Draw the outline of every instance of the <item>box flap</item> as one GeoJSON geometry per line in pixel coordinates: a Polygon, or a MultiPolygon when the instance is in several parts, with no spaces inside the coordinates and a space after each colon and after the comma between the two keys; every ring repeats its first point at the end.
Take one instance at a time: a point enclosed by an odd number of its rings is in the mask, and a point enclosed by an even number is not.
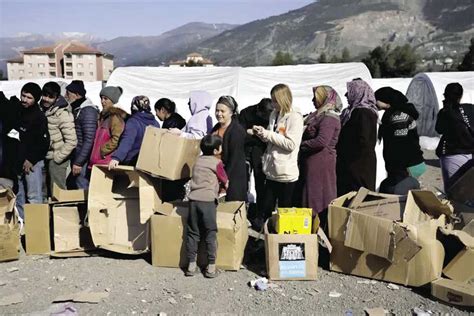
{"type": "Polygon", "coordinates": [[[418,223],[428,221],[432,219],[440,219],[444,221],[448,220],[453,214],[453,209],[448,201],[440,201],[432,191],[418,190],[411,190],[408,195],[403,218],[403,223],[415,225],[418,223]]]}
{"type": "Polygon", "coordinates": [[[473,199],[474,195],[474,166],[472,166],[448,189],[448,195],[450,199],[463,203],[473,199]]]}
{"type": "Polygon", "coordinates": [[[352,248],[372,254],[386,259],[392,262],[396,259],[403,259],[407,261],[411,260],[421,248],[415,241],[411,239],[407,233],[406,228],[390,220],[379,217],[371,216],[354,211],[350,213],[346,228],[344,246],[352,248]]]}
{"type": "Polygon", "coordinates": [[[25,230],[26,252],[28,255],[39,254],[48,254],[52,251],[51,242],[50,217],[50,204],[25,204],[24,208],[25,218],[25,230]]]}
{"type": "Polygon", "coordinates": [[[445,266],[443,270],[444,275],[455,281],[464,282],[470,282],[474,277],[474,269],[472,268],[474,261],[474,237],[473,237],[464,231],[447,229],[440,227],[439,230],[440,234],[439,238],[443,244],[446,253],[445,260],[445,266]]]}
{"type": "Polygon", "coordinates": [[[72,202],[77,201],[81,202],[87,200],[87,190],[66,190],[59,188],[54,182],[53,187],[53,192],[52,196],[55,201],[62,202],[72,202]]]}
{"type": "Polygon", "coordinates": [[[394,195],[375,192],[369,190],[364,187],[361,187],[353,198],[348,206],[349,208],[354,209],[358,208],[362,204],[368,202],[382,200],[384,200],[388,198],[399,198],[399,196],[398,195],[394,195]]]}
{"type": "Polygon", "coordinates": [[[14,207],[16,199],[15,195],[11,189],[2,189],[0,192],[0,262],[20,259],[19,258],[20,254],[20,232],[18,220],[16,212],[14,211],[14,207]]]}

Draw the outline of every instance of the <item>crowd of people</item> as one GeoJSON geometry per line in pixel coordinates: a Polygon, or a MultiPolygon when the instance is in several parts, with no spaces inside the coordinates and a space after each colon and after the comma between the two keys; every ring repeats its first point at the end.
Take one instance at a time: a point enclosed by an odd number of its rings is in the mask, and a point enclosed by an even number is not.
{"type": "MultiPolygon", "coordinates": [[[[216,103],[215,117],[218,123],[213,126],[210,110],[213,100],[207,91],[191,91],[188,104],[191,117],[187,122],[176,111],[176,104],[168,98],[159,99],[153,108],[163,127],[173,134],[192,139],[201,139],[202,154],[195,167],[190,187],[191,214],[188,226],[188,258],[192,263],[199,237],[199,225],[205,225],[210,263],[215,262],[215,217],[209,215],[215,207],[215,199],[225,191],[225,201],[248,201],[249,177],[253,172],[256,194],[256,206],[249,216],[253,227],[259,231],[276,207],[307,207],[312,209],[314,216],[319,215],[322,227],[326,229],[328,203],[337,197],[363,187],[374,191],[376,187],[376,142],[382,141],[387,178],[380,185],[380,192],[402,194],[420,187],[418,179],[426,170],[417,130],[418,111],[401,92],[389,87],[383,87],[374,92],[367,82],[359,78],[347,82],[346,98],[349,106],[342,110],[342,99],[332,87],[324,85],[312,87],[314,111],[304,117],[294,106],[290,88],[284,84],[277,84],[270,91],[270,98],[264,98],[257,104],[246,108],[239,113],[238,102],[231,96],[221,96],[216,103]],[[381,109],[384,113],[380,121],[378,113],[381,109]]],[[[111,169],[121,165],[136,165],[146,126],[161,127],[152,110],[149,97],[137,95],[130,104],[130,115],[118,106],[123,91],[121,87],[107,86],[100,91],[102,111],[87,98],[83,81],[73,80],[67,87],[64,97],[57,82],[48,82],[42,88],[31,82],[22,86],[20,99],[14,96],[9,99],[0,92],[0,187],[12,187],[17,196],[18,215],[23,219],[23,204],[43,202],[43,169],[47,176],[47,194],[51,195],[53,184],[63,189],[88,189],[92,165],[105,164],[111,169]]],[[[472,105],[460,104],[464,89],[459,83],[450,83],[444,91],[444,106],[437,115],[436,130],[442,136],[436,152],[440,159],[445,191],[449,192],[449,187],[467,166],[472,166],[474,147],[474,109],[472,105]]],[[[168,184],[172,191],[181,192],[174,197],[184,198],[184,180],[168,184]]],[[[193,275],[196,266],[190,265],[187,274],[193,275]]],[[[207,273],[211,278],[215,272],[212,267],[207,273]]]]}

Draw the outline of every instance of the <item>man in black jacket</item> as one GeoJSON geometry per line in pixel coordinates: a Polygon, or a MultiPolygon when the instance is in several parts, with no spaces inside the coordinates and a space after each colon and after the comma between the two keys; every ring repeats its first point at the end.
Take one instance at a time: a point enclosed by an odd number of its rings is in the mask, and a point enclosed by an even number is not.
{"type": "Polygon", "coordinates": [[[77,145],[72,155],[72,159],[71,172],[68,178],[67,183],[68,189],[88,189],[89,185],[90,173],[88,169],[88,163],[91,153],[93,147],[99,114],[99,110],[97,106],[93,104],[91,100],[85,97],[86,93],[83,81],[79,80],[73,80],[66,88],[66,97],[72,108],[75,122],[75,126],[77,137],[77,145]]]}
{"type": "Polygon", "coordinates": [[[22,87],[21,92],[21,99],[13,97],[8,101],[3,94],[1,95],[3,110],[10,114],[12,121],[8,122],[7,130],[5,130],[8,147],[5,154],[9,155],[8,160],[15,159],[15,162],[9,164],[6,171],[16,173],[18,184],[17,198],[16,202],[19,214],[22,219],[24,218],[24,212],[23,207],[26,201],[33,204],[38,204],[43,202],[43,185],[42,169],[44,165],[44,161],[50,142],[48,130],[47,120],[40,108],[38,103],[41,97],[41,88],[35,83],[29,82],[22,87]],[[10,155],[15,155],[14,150],[17,150],[16,157],[10,155]]]}

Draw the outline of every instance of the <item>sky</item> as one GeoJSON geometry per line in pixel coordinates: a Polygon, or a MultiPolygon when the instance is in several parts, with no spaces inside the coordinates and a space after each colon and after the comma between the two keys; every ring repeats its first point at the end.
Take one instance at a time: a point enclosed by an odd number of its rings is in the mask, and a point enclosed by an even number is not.
{"type": "Polygon", "coordinates": [[[190,22],[242,24],[267,17],[284,13],[305,6],[315,0],[167,0],[24,0],[0,0],[0,37],[7,37],[14,36],[20,33],[46,33],[79,32],[88,33],[104,39],[111,39],[118,36],[157,35],[190,22]]]}

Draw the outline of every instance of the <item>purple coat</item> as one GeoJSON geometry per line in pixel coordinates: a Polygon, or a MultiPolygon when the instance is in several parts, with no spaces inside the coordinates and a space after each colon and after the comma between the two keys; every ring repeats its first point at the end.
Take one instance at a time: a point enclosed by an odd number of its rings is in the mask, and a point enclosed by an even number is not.
{"type": "Polygon", "coordinates": [[[301,173],[304,181],[302,202],[304,207],[308,207],[313,209],[313,215],[321,212],[327,208],[329,203],[337,197],[336,174],[336,147],[341,127],[339,116],[329,111],[318,116],[314,114],[309,118],[307,126],[303,134],[302,141],[300,148],[301,173]]]}

